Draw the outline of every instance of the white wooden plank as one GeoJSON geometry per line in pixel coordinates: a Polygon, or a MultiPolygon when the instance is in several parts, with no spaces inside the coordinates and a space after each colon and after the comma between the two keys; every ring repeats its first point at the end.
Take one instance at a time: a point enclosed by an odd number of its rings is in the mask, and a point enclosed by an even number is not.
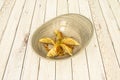
{"type": "Polygon", "coordinates": [[[68,0],[69,12],[70,13],[76,13],[80,14],[79,7],[79,0],[73,0],[75,1],[71,0],[68,0]]]}
{"type": "MultiPolygon", "coordinates": [[[[15,2],[15,0],[4,0],[5,2],[1,9],[0,10],[0,42],[1,40],[1,39],[3,35],[5,29],[10,15],[14,6],[15,2]]],[[[1,3],[1,2],[0,1],[0,3],[1,3]]]]}
{"type": "Polygon", "coordinates": [[[2,7],[3,7],[5,0],[0,0],[0,12],[2,7]]]}
{"type": "Polygon", "coordinates": [[[26,0],[25,6],[23,10],[23,11],[18,27],[15,37],[15,38],[11,52],[11,55],[10,55],[6,70],[4,76],[4,78],[2,79],[7,80],[19,80],[21,72],[23,61],[23,57],[24,59],[26,49],[27,41],[29,37],[29,29],[31,25],[33,12],[34,12],[34,8],[36,1],[37,0],[26,0]]]}
{"type": "MultiPolygon", "coordinates": [[[[101,56],[98,44],[96,34],[94,30],[94,34],[92,39],[90,43],[86,49],[88,61],[89,66],[90,78],[92,80],[106,80],[106,78],[103,65],[101,58],[101,56]]],[[[82,1],[84,0],[79,0],[80,10],[81,14],[85,16],[92,21],[91,16],[90,10],[89,7],[88,1],[86,0],[82,1]]]]}
{"type": "Polygon", "coordinates": [[[78,55],[73,58],[72,59],[73,73],[73,80],[89,80],[89,76],[87,64],[86,60],[85,51],[83,51],[85,50],[81,51],[78,55]]]}
{"type": "MultiPolygon", "coordinates": [[[[120,32],[118,28],[118,26],[114,18],[114,16],[113,16],[111,11],[110,10],[109,6],[107,5],[107,1],[105,0],[99,0],[103,14],[106,21],[106,22],[110,35],[112,39],[113,45],[115,49],[116,54],[118,59],[119,65],[120,67],[120,32]]],[[[119,6],[119,8],[120,8],[120,7],[119,6]]],[[[120,15],[120,14],[119,13],[119,15],[120,15]]]]}
{"type": "Polygon", "coordinates": [[[58,0],[57,5],[57,16],[64,14],[67,14],[68,12],[68,5],[67,0],[58,0]]]}
{"type": "Polygon", "coordinates": [[[120,0],[105,0],[108,1],[109,8],[110,8],[116,20],[117,24],[119,28],[120,31],[120,0]]]}
{"type": "MultiPolygon", "coordinates": [[[[72,61],[73,65],[72,63],[73,69],[73,80],[89,80],[89,76],[87,64],[86,57],[85,53],[86,55],[85,50],[81,52],[80,51],[79,55],[78,55],[73,58],[72,57],[72,61]]],[[[80,14],[79,9],[79,1],[77,0],[72,1],[74,0],[72,0],[70,0],[68,1],[69,5],[69,12],[72,13],[76,13],[80,14]]]]}
{"type": "Polygon", "coordinates": [[[50,20],[55,17],[56,17],[56,9],[57,1],[55,0],[50,0],[52,1],[47,0],[46,11],[46,12],[45,16],[46,14],[45,18],[45,22],[49,21],[50,20]]]}
{"type": "Polygon", "coordinates": [[[110,38],[109,34],[107,30],[107,26],[106,25],[102,14],[101,11],[100,7],[97,0],[92,0],[94,1],[89,1],[92,13],[93,18],[95,25],[96,30],[99,43],[103,59],[105,69],[106,75],[108,80],[115,80],[113,79],[119,80],[120,78],[120,70],[116,57],[115,52],[114,52],[112,44],[110,38]]]}
{"type": "MultiPolygon", "coordinates": [[[[40,67],[38,80],[54,80],[55,78],[55,62],[54,61],[44,60],[46,59],[41,59],[40,62],[40,67]]],[[[46,12],[45,21],[47,21],[55,17],[56,15],[56,0],[47,0],[46,8],[46,12]]]]}
{"type": "Polygon", "coordinates": [[[1,80],[4,72],[4,70],[7,62],[8,56],[9,58],[9,53],[11,49],[12,44],[15,33],[19,20],[21,14],[24,4],[24,0],[19,1],[21,0],[17,0],[14,8],[11,15],[9,20],[8,23],[5,33],[1,41],[0,50],[0,78],[1,80]]]}
{"type": "Polygon", "coordinates": [[[36,54],[32,49],[31,44],[31,38],[34,31],[42,24],[43,24],[45,12],[46,2],[46,0],[38,0],[36,4],[36,7],[33,19],[33,22],[31,27],[30,38],[28,41],[28,45],[26,53],[25,60],[22,72],[21,80],[37,80],[38,76],[39,66],[39,56],[37,55],[36,54]]]}
{"type": "MultiPolygon", "coordinates": [[[[72,80],[72,74],[71,65],[71,61],[69,58],[68,60],[58,61],[56,61],[56,80],[72,80]]],[[[68,12],[68,7],[67,3],[68,5],[67,0],[58,0],[57,5],[57,16],[64,14],[67,14],[68,12]]]]}
{"type": "Polygon", "coordinates": [[[56,80],[72,80],[72,76],[71,65],[71,60],[63,60],[61,61],[57,61],[56,64],[56,80]]]}

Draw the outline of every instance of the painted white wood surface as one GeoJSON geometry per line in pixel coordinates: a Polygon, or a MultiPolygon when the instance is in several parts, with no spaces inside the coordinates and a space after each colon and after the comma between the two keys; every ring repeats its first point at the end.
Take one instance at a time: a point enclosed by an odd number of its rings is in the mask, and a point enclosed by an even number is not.
{"type": "Polygon", "coordinates": [[[44,18],[46,6],[46,0],[37,0],[37,1],[34,14],[32,23],[30,33],[30,37],[28,41],[26,54],[24,62],[23,67],[21,78],[21,80],[37,80],[38,79],[38,75],[40,74],[38,74],[40,69],[40,65],[41,65],[39,61],[41,60],[39,59],[38,55],[34,55],[36,54],[33,50],[31,46],[31,38],[33,33],[36,29],[37,28],[44,23],[44,20],[45,16],[44,18]]]}
{"type": "Polygon", "coordinates": [[[120,69],[116,56],[113,45],[111,39],[110,35],[107,29],[107,25],[106,24],[105,19],[101,11],[101,10],[98,0],[95,0],[91,1],[89,0],[89,3],[91,8],[93,18],[95,26],[95,30],[96,30],[99,43],[102,56],[104,64],[106,75],[108,80],[115,80],[113,79],[119,80],[120,78],[120,69]]]}
{"type": "Polygon", "coordinates": [[[111,8],[111,12],[112,12],[118,26],[118,27],[120,31],[120,14],[119,16],[120,12],[120,7],[119,9],[120,5],[120,0],[107,0],[107,2],[109,6],[110,10],[111,8]],[[114,3],[114,4],[113,5],[113,3],[114,3]],[[116,11],[117,11],[117,12],[116,13],[116,11]]]}
{"type": "Polygon", "coordinates": [[[0,0],[0,11],[3,6],[5,1],[5,0],[0,0]]]}
{"type": "Polygon", "coordinates": [[[14,7],[8,22],[7,27],[5,31],[4,36],[2,38],[0,45],[0,69],[1,67],[0,72],[0,78],[1,80],[4,76],[5,71],[7,66],[8,61],[12,47],[14,39],[15,33],[16,35],[16,30],[20,20],[20,18],[22,11],[25,1],[23,0],[19,1],[21,0],[17,0],[15,6],[16,7],[14,7]]]}
{"type": "MultiPolygon", "coordinates": [[[[47,79],[51,80],[55,80],[55,62],[54,61],[50,61],[42,59],[40,59],[40,67],[39,71],[38,80],[49,80],[47,79]]],[[[57,4],[56,0],[47,0],[46,3],[46,7],[45,18],[45,22],[48,21],[53,18],[56,17],[56,4],[57,6],[56,2],[57,4]]]]}
{"type": "Polygon", "coordinates": [[[10,18],[10,16],[12,12],[13,8],[15,4],[15,1],[17,0],[5,0],[7,1],[3,0],[5,1],[2,0],[2,2],[0,2],[1,6],[0,11],[0,43],[3,36],[5,29],[8,23],[8,21],[10,18]]]}
{"type": "Polygon", "coordinates": [[[0,0],[0,80],[120,80],[120,4],[119,0],[0,0]],[[41,25],[45,22],[55,17],[63,14],[67,14],[68,13],[75,13],[83,15],[91,20],[94,26],[94,35],[90,43],[85,50],[81,51],[81,53],[71,59],[66,60],[62,61],[50,61],[42,59],[32,50],[31,45],[31,38],[34,31],[41,25]]]}
{"type": "MultiPolygon", "coordinates": [[[[73,80],[89,80],[89,72],[87,60],[86,53],[84,49],[79,55],[74,57],[72,60],[73,75],[73,80]]],[[[68,0],[69,8],[69,13],[75,13],[80,14],[79,1],[77,0],[72,1],[74,0],[68,0]]]]}
{"type": "MultiPolygon", "coordinates": [[[[60,61],[56,61],[56,80],[72,80],[72,72],[71,67],[72,69],[71,64],[71,60],[69,59],[70,60],[60,61]]],[[[64,14],[67,14],[68,12],[68,5],[67,0],[58,0],[57,5],[57,16],[64,14]]]]}
{"type": "MultiPolygon", "coordinates": [[[[118,26],[120,25],[117,25],[117,21],[115,19],[114,14],[113,16],[112,12],[107,4],[107,1],[103,0],[100,0],[99,3],[100,3],[104,18],[105,18],[106,23],[109,33],[111,37],[111,40],[113,44],[113,46],[115,50],[116,58],[117,56],[119,67],[120,65],[120,48],[119,50],[120,44],[120,32],[118,26]]],[[[120,12],[119,10],[118,12],[120,12]]],[[[120,19],[120,16],[119,17],[120,19]]]]}
{"type": "MultiPolygon", "coordinates": [[[[86,55],[88,59],[88,65],[90,77],[90,80],[106,80],[106,75],[105,77],[104,69],[103,65],[100,51],[98,41],[97,40],[96,31],[94,31],[94,35],[93,38],[90,43],[86,49],[86,54],[88,55],[86,55]]],[[[85,16],[89,19],[94,23],[92,19],[92,17],[90,12],[89,3],[88,5],[88,0],[79,0],[80,12],[81,14],[85,16]]]]}
{"type": "Polygon", "coordinates": [[[22,68],[22,66],[26,50],[27,41],[29,36],[29,30],[31,26],[32,19],[33,17],[32,18],[34,11],[34,7],[36,3],[36,0],[26,0],[25,5],[23,9],[23,10],[20,21],[19,20],[19,24],[16,32],[15,39],[13,40],[14,42],[12,46],[12,47],[8,61],[7,68],[6,66],[6,71],[5,71],[3,79],[6,80],[19,80],[22,68]],[[12,73],[14,72],[16,75],[16,76],[12,73]]]}

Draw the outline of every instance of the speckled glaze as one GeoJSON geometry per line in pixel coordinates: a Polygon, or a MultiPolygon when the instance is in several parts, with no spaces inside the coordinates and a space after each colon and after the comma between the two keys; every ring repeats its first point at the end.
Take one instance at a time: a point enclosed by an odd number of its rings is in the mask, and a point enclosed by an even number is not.
{"type": "Polygon", "coordinates": [[[92,37],[93,33],[93,26],[90,20],[87,18],[81,15],[77,14],[64,14],[66,15],[62,15],[55,18],[45,23],[37,29],[34,33],[32,37],[32,42],[31,40],[33,50],[40,56],[43,58],[51,60],[61,60],[70,58],[80,53],[80,51],[86,47],[90,41],[92,37]],[[47,53],[42,44],[42,43],[39,42],[39,39],[44,37],[48,37],[53,38],[55,37],[54,32],[54,30],[60,30],[65,36],[74,38],[74,39],[80,43],[80,46],[76,46],[74,50],[73,51],[73,56],[64,56],[53,58],[47,58],[46,55],[47,53]]]}

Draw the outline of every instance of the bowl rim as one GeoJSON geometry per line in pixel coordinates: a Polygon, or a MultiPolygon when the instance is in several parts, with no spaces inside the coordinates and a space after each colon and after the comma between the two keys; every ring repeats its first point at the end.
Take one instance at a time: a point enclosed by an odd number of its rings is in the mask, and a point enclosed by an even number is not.
{"type": "Polygon", "coordinates": [[[37,27],[35,31],[34,30],[31,36],[31,40],[30,38],[31,42],[30,40],[31,44],[30,44],[32,48],[32,51],[36,54],[41,58],[45,60],[52,61],[61,61],[71,59],[76,56],[80,54],[80,52],[82,52],[89,44],[92,39],[94,32],[94,26],[91,20],[85,16],[82,15],[77,13],[66,13],[68,14],[63,14],[55,17],[45,22],[45,21],[38,27],[37,27]],[[65,16],[69,15],[78,15],[82,17],[83,17],[90,22],[92,28],[91,31],[92,29],[91,37],[88,41],[84,47],[82,47],[82,49],[77,52],[77,54],[70,56],[66,58],[59,59],[49,58],[44,57],[40,55],[39,54],[39,53],[34,50],[32,43],[33,37],[35,33],[36,33],[38,29],[43,28],[41,27],[45,25],[45,23],[48,23],[52,20],[54,20],[59,17],[65,16]]]}

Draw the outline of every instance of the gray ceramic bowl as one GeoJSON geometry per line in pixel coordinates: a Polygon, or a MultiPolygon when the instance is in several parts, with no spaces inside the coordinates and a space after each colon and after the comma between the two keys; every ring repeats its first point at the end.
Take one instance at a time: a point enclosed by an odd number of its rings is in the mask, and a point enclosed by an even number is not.
{"type": "Polygon", "coordinates": [[[65,35],[69,37],[72,37],[80,43],[80,46],[76,46],[74,50],[73,51],[73,56],[76,55],[80,53],[80,51],[86,47],[91,39],[93,34],[93,26],[90,20],[87,18],[81,15],[77,14],[64,14],[66,15],[62,15],[55,18],[45,23],[37,29],[34,33],[32,37],[32,46],[34,51],[40,56],[47,59],[58,60],[65,59],[73,57],[71,56],[64,56],[53,58],[47,58],[46,55],[47,53],[42,44],[42,43],[39,42],[39,39],[45,37],[49,37],[53,38],[54,34],[54,32],[53,34],[54,30],[59,30],[65,35]]]}

